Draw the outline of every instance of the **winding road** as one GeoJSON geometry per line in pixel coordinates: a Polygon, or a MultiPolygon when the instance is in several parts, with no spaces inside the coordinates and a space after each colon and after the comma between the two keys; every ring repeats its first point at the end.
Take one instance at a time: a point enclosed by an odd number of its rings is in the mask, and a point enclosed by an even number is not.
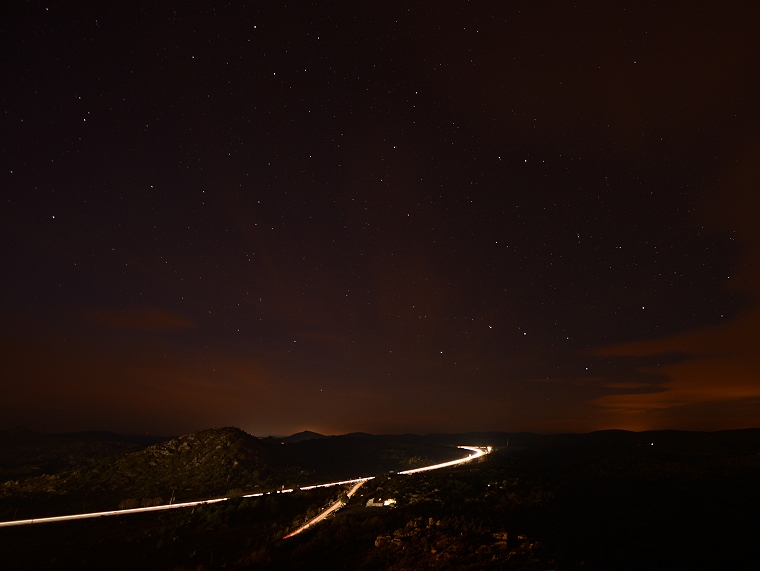
{"type": "MultiPolygon", "coordinates": [[[[206,505],[227,501],[228,497],[169,504],[147,507],[76,514],[19,520],[4,521],[0,522],[0,527],[7,527],[66,521],[158,511],[206,505]]],[[[469,450],[474,453],[461,459],[402,472],[398,474],[411,474],[453,466],[472,460],[490,452],[492,448],[465,446],[457,447],[469,450]]],[[[364,483],[375,477],[371,476],[349,480],[300,487],[299,490],[305,490],[351,484],[355,484],[348,493],[349,498],[364,483]]],[[[329,508],[297,530],[285,537],[291,537],[323,519],[341,507],[342,502],[338,501],[329,508]]],[[[249,494],[241,496],[244,498],[257,497],[268,495],[290,493],[295,490],[291,488],[274,491],[249,494]]]]}
{"type": "MultiPolygon", "coordinates": [[[[419,468],[400,472],[401,475],[409,475],[458,465],[480,457],[491,452],[491,447],[486,447],[458,446],[458,448],[465,449],[474,452],[464,458],[442,463],[419,468]]],[[[327,509],[307,522],[297,529],[289,534],[285,535],[282,539],[288,539],[298,534],[324,519],[339,509],[344,505],[342,500],[338,500],[327,509]]],[[[346,493],[349,498],[366,482],[375,477],[368,477],[351,481],[344,483],[356,482],[354,486],[346,493]]],[[[334,485],[335,484],[328,484],[323,486],[334,485]]]]}

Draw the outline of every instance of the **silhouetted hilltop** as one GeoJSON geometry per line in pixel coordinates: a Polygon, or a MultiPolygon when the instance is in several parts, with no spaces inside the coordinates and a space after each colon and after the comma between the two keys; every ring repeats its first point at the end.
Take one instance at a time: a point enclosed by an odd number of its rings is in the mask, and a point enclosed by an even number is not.
{"type": "Polygon", "coordinates": [[[19,506],[27,517],[38,517],[87,509],[96,510],[164,503],[246,493],[258,490],[318,483],[416,467],[462,456],[462,452],[451,447],[428,443],[421,437],[372,436],[326,436],[306,431],[285,439],[272,437],[260,439],[237,428],[228,427],[192,433],[144,447],[144,441],[101,432],[55,437],[22,431],[6,438],[6,461],[15,461],[15,478],[0,479],[0,517],[4,511],[12,515],[19,506]],[[52,460],[46,464],[31,464],[37,457],[30,450],[52,460]]]}
{"type": "Polygon", "coordinates": [[[363,432],[353,432],[343,435],[343,436],[355,438],[375,438],[375,435],[363,432]]]}
{"type": "Polygon", "coordinates": [[[308,440],[327,438],[327,436],[311,431],[306,430],[281,439],[282,441],[290,443],[300,442],[308,440]]]}
{"type": "Polygon", "coordinates": [[[66,498],[87,497],[93,509],[113,509],[125,500],[142,500],[149,497],[152,503],[168,503],[172,496],[179,500],[222,495],[237,489],[250,489],[260,486],[269,471],[266,447],[255,437],[237,428],[220,428],[201,431],[158,443],[136,452],[96,459],[87,463],[79,461],[78,468],[4,483],[0,489],[0,497],[24,498],[32,504],[40,503],[65,513],[66,498]]]}
{"type": "Polygon", "coordinates": [[[316,481],[328,481],[332,479],[342,479],[393,471],[405,470],[456,458],[461,457],[463,452],[451,446],[446,446],[426,441],[423,437],[410,437],[388,435],[378,436],[362,433],[351,434],[287,443],[274,450],[279,463],[291,466],[298,465],[301,469],[301,479],[292,483],[299,484],[316,481]]]}
{"type": "Polygon", "coordinates": [[[11,430],[0,431],[0,481],[15,480],[73,469],[84,464],[136,451],[165,440],[166,437],[143,435],[122,435],[103,431],[56,434],[47,434],[35,432],[22,426],[11,430]]]}
{"type": "Polygon", "coordinates": [[[237,428],[210,429],[186,435],[147,448],[118,459],[102,471],[104,484],[112,490],[129,489],[150,493],[149,489],[164,492],[174,487],[186,492],[202,493],[209,495],[226,493],[230,488],[260,485],[263,473],[268,467],[266,449],[257,438],[237,428]]]}

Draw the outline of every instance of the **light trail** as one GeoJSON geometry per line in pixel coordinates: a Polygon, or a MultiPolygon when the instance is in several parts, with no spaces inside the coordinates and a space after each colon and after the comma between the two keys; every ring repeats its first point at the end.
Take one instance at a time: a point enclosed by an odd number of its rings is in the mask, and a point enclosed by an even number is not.
{"type": "Polygon", "coordinates": [[[491,447],[484,448],[468,446],[458,446],[458,448],[470,450],[474,452],[474,453],[462,459],[455,460],[438,464],[400,472],[398,474],[407,475],[444,468],[458,465],[480,457],[491,452],[491,447]]]}
{"type": "MultiPolygon", "coordinates": [[[[151,512],[207,505],[227,501],[231,497],[223,497],[194,501],[168,504],[164,504],[156,506],[96,512],[8,521],[0,521],[0,527],[7,527],[87,519],[111,516],[151,512]]],[[[307,490],[351,484],[355,484],[351,491],[351,495],[365,482],[375,477],[364,477],[354,479],[273,491],[248,494],[241,497],[245,498],[260,497],[266,495],[290,493],[296,490],[307,490]]],[[[475,451],[475,453],[461,459],[407,471],[398,474],[411,474],[453,466],[472,460],[490,452],[491,448],[480,448],[468,446],[459,446],[459,448],[475,451]]],[[[319,516],[319,521],[334,511],[333,507],[319,516]]],[[[306,528],[315,520],[305,523],[306,528]]],[[[295,532],[286,537],[294,536],[295,532]]]]}
{"type": "MultiPolygon", "coordinates": [[[[340,499],[333,504],[326,510],[310,520],[294,531],[289,534],[284,536],[283,539],[287,539],[300,533],[315,524],[321,521],[339,509],[344,505],[342,500],[340,499]]],[[[347,498],[353,496],[358,489],[367,481],[374,479],[374,476],[357,481],[354,485],[347,493],[347,498]]],[[[313,486],[316,487],[323,487],[321,486],[313,486]]]]}
{"type": "MultiPolygon", "coordinates": [[[[474,451],[464,458],[420,468],[399,472],[400,475],[408,475],[455,466],[473,460],[491,452],[492,448],[490,446],[485,448],[468,446],[458,446],[458,448],[474,451]]],[[[339,499],[326,510],[313,518],[294,531],[284,536],[283,539],[288,539],[304,531],[315,524],[321,521],[339,509],[345,504],[339,499]]],[[[375,477],[370,477],[340,482],[300,488],[302,490],[351,483],[356,483],[346,494],[350,498],[358,490],[360,486],[375,477]]]]}
{"type": "Polygon", "coordinates": [[[323,484],[309,486],[299,487],[300,491],[326,487],[333,487],[331,486],[350,484],[360,482],[364,482],[372,479],[375,477],[361,477],[363,478],[358,478],[339,482],[335,482],[323,484]]]}
{"type": "Polygon", "coordinates": [[[206,500],[169,504],[147,507],[126,509],[58,516],[8,521],[0,522],[0,527],[5,527],[43,523],[77,520],[117,515],[148,512],[190,507],[216,503],[228,500],[230,498],[216,498],[206,500]]]}
{"type": "MultiPolygon", "coordinates": [[[[227,501],[231,497],[223,497],[204,500],[167,504],[163,504],[156,506],[115,510],[58,516],[47,517],[19,520],[6,521],[0,522],[0,527],[8,527],[13,526],[76,520],[118,515],[141,513],[173,509],[199,506],[227,501]]],[[[293,492],[293,489],[285,489],[272,492],[262,492],[249,494],[240,496],[244,498],[258,497],[267,495],[293,492]]],[[[326,484],[326,486],[339,484],[336,483],[326,484]]]]}

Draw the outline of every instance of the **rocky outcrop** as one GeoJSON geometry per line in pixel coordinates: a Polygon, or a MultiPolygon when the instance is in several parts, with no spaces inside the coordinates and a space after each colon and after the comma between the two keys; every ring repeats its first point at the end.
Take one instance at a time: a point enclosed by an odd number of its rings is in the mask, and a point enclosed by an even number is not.
{"type": "Polygon", "coordinates": [[[511,542],[506,531],[492,532],[485,530],[465,532],[458,531],[440,520],[417,518],[390,534],[378,536],[375,541],[374,559],[385,560],[388,571],[408,571],[420,569],[496,570],[504,568],[526,570],[550,569],[554,562],[545,560],[540,543],[521,535],[511,542]]]}
{"type": "Polygon", "coordinates": [[[53,475],[44,475],[0,486],[0,495],[45,493],[50,494],[62,494],[87,490],[91,493],[119,494],[121,498],[128,497],[142,498],[151,497],[189,497],[221,495],[234,488],[250,489],[260,483],[268,469],[266,450],[257,438],[237,428],[223,428],[200,431],[157,444],[136,452],[98,462],[82,468],[53,475]]]}

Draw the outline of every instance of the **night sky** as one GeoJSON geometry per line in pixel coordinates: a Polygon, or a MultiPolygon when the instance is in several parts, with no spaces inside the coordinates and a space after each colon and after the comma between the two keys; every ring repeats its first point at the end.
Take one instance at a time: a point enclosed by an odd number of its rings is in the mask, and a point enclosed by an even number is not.
{"type": "Polygon", "coordinates": [[[670,428],[706,430],[760,426],[760,8],[749,2],[426,2],[95,2],[49,3],[13,0],[2,7],[0,118],[0,429],[23,425],[42,431],[106,430],[167,435],[231,424],[260,435],[312,430],[330,434],[358,431],[381,433],[498,430],[542,432],[670,428]]]}

